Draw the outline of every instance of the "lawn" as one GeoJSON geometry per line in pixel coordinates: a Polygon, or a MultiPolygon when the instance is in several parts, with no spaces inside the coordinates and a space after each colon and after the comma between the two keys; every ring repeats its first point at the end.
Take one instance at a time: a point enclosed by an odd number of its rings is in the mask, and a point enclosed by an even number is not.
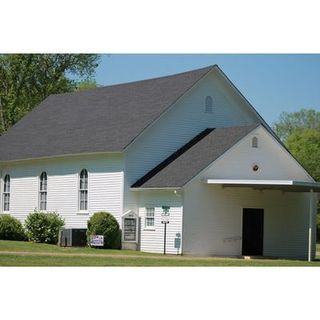
{"type": "Polygon", "coordinates": [[[310,263],[305,261],[291,260],[273,260],[263,259],[248,260],[229,258],[198,257],[184,256],[175,256],[145,253],[125,250],[109,250],[86,248],[63,248],[53,245],[0,240],[0,266],[320,266],[320,258],[310,263]]]}

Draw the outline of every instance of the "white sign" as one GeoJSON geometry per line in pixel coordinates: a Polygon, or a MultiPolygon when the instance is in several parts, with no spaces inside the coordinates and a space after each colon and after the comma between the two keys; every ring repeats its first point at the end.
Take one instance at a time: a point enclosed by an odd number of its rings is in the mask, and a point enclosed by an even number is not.
{"type": "Polygon", "coordinates": [[[161,217],[161,223],[169,223],[169,215],[166,215],[162,214],[161,217]]]}
{"type": "Polygon", "coordinates": [[[90,246],[104,246],[104,236],[102,235],[91,235],[90,238],[90,246]]]}
{"type": "Polygon", "coordinates": [[[162,209],[163,211],[161,215],[161,223],[169,223],[170,210],[170,206],[162,206],[162,209]]]}

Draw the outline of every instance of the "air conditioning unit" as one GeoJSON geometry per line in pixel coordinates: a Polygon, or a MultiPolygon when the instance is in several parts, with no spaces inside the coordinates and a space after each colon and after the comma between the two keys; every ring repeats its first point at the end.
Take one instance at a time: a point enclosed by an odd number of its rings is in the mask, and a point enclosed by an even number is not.
{"type": "Polygon", "coordinates": [[[67,247],[74,246],[85,246],[87,243],[86,237],[86,233],[87,229],[75,229],[71,228],[73,229],[60,229],[59,234],[59,240],[58,242],[59,246],[67,247]]]}

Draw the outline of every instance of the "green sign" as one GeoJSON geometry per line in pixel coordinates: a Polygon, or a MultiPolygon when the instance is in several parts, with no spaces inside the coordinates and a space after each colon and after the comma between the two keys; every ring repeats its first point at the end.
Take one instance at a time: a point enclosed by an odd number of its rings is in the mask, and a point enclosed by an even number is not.
{"type": "Polygon", "coordinates": [[[170,212],[170,206],[162,206],[163,214],[166,215],[170,215],[169,210],[170,212]]]}

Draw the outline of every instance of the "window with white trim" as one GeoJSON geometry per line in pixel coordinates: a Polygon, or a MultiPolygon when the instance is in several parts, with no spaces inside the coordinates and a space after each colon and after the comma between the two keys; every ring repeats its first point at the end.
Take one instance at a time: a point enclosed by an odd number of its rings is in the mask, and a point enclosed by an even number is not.
{"type": "Polygon", "coordinates": [[[40,176],[39,195],[39,205],[40,211],[46,211],[47,209],[47,176],[46,172],[42,172],[40,176]]]}
{"type": "Polygon", "coordinates": [[[213,100],[211,96],[207,96],[205,100],[205,113],[212,113],[213,111],[213,100]]]}
{"type": "Polygon", "coordinates": [[[10,175],[7,174],[4,179],[4,183],[3,200],[3,211],[6,212],[10,211],[10,175]]]}
{"type": "Polygon", "coordinates": [[[155,217],[154,219],[155,213],[155,208],[151,207],[147,207],[146,210],[145,223],[145,227],[147,228],[154,227],[155,223],[155,217]]]}
{"type": "Polygon", "coordinates": [[[86,169],[83,169],[80,174],[79,189],[79,207],[80,211],[87,211],[88,209],[88,173],[86,169]]]}

